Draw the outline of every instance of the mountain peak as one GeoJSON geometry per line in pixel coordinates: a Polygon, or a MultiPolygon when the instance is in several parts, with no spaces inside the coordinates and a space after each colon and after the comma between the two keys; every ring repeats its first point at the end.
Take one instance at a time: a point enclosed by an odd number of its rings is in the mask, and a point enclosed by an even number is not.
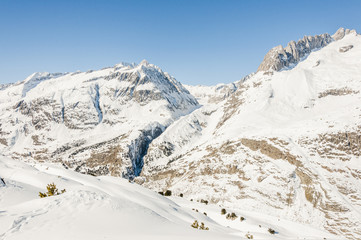
{"type": "Polygon", "coordinates": [[[122,62],[121,62],[117,64],[113,67],[116,68],[129,67],[133,67],[136,65],[134,63],[122,62]]]}
{"type": "Polygon", "coordinates": [[[139,66],[149,66],[150,65],[148,61],[145,59],[143,59],[139,64],[139,66]]]}
{"type": "Polygon", "coordinates": [[[332,35],[332,38],[337,41],[338,40],[342,39],[345,35],[352,34],[357,34],[356,30],[345,29],[341,27],[334,33],[336,34],[332,35]]]}
{"type": "Polygon", "coordinates": [[[301,59],[303,57],[311,53],[312,50],[322,48],[326,46],[333,41],[337,41],[341,39],[346,35],[351,34],[357,34],[355,30],[345,29],[341,27],[337,30],[335,34],[331,36],[327,33],[322,34],[313,36],[305,36],[301,39],[296,42],[291,40],[285,48],[280,45],[273,48],[265,55],[264,59],[258,68],[257,72],[262,71],[278,71],[285,67],[298,63],[301,59]]]}

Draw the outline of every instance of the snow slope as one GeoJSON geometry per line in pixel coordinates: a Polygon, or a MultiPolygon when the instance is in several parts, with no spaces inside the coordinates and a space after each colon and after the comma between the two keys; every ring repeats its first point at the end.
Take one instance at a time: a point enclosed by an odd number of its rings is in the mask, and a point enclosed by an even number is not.
{"type": "Polygon", "coordinates": [[[256,239],[319,239],[325,237],[329,239],[339,239],[334,236],[311,227],[250,212],[235,212],[247,218],[242,222],[238,220],[227,220],[220,212],[220,208],[214,205],[210,206],[185,200],[179,197],[167,198],[124,179],[106,176],[96,177],[81,174],[65,169],[61,165],[45,164],[36,164],[32,166],[24,163],[0,156],[0,176],[4,178],[7,186],[0,186],[0,238],[5,240],[22,239],[75,239],[79,240],[84,239],[119,239],[123,238],[142,239],[246,239],[245,235],[249,232],[256,239]],[[66,188],[66,193],[57,196],[42,198],[38,198],[38,191],[44,192],[46,183],[54,182],[60,189],[66,188]],[[209,231],[203,231],[195,229],[190,226],[196,219],[209,227],[209,231]],[[278,232],[274,236],[267,232],[270,227],[278,232]],[[192,208],[199,210],[198,212],[192,210],[192,208]],[[207,216],[202,213],[207,211],[207,216]]]}

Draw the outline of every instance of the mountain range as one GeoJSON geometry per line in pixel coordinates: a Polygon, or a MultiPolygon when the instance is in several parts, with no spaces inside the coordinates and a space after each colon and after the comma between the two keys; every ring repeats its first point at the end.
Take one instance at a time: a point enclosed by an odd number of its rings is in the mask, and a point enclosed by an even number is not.
{"type": "Polygon", "coordinates": [[[96,71],[65,73],[34,73],[23,81],[0,86],[0,151],[5,157],[32,164],[53,164],[88,175],[121,177],[157,192],[171,190],[173,194],[195,202],[205,200],[213,205],[246,211],[258,212],[297,223],[308,225],[348,239],[361,239],[361,233],[361,100],[361,36],[353,30],[340,28],[334,35],[324,34],[313,36],[306,36],[298,41],[291,41],[286,47],[278,46],[270,50],[256,71],[233,83],[213,86],[184,86],[158,67],[144,60],[138,64],[123,63],[96,71]]]}

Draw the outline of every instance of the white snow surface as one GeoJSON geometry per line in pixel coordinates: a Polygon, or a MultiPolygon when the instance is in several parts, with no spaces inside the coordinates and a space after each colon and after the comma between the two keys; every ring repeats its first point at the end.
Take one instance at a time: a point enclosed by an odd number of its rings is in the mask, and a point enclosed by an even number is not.
{"type": "Polygon", "coordinates": [[[189,201],[179,197],[164,197],[152,191],[124,179],[106,176],[98,177],[83,175],[54,164],[36,164],[30,165],[0,156],[0,175],[6,183],[5,187],[0,185],[0,238],[5,240],[26,239],[74,239],[78,240],[119,239],[127,238],[136,239],[248,239],[244,236],[248,233],[253,235],[255,239],[321,239],[325,237],[329,239],[340,239],[335,236],[323,231],[315,229],[311,226],[303,225],[258,213],[233,210],[238,215],[246,218],[241,222],[239,218],[235,220],[227,220],[220,212],[221,208],[215,205],[207,205],[189,201]],[[44,192],[47,183],[55,183],[59,189],[66,189],[66,193],[56,196],[39,198],[38,193],[44,192]],[[191,227],[194,220],[204,223],[210,230],[198,230],[191,227]],[[277,231],[275,235],[268,234],[268,227],[277,231]]]}

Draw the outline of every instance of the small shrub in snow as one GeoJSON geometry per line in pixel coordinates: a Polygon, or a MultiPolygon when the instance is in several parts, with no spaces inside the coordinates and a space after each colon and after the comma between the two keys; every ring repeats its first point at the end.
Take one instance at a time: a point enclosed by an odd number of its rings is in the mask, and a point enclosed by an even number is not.
{"type": "Polygon", "coordinates": [[[164,195],[164,193],[162,192],[157,192],[161,195],[164,195]]]}
{"type": "Polygon", "coordinates": [[[52,183],[47,185],[47,192],[45,193],[39,192],[39,197],[41,198],[57,195],[59,195],[67,191],[64,189],[59,192],[59,191],[54,183],[52,183]]]}
{"type": "Polygon", "coordinates": [[[252,235],[249,233],[248,233],[245,235],[247,239],[253,239],[253,235],[252,235]]]}
{"type": "Polygon", "coordinates": [[[242,216],[241,215],[240,220],[241,222],[245,220],[246,219],[242,216]]]}
{"type": "Polygon", "coordinates": [[[269,228],[268,231],[270,234],[275,234],[276,233],[274,229],[269,228]]]}
{"type": "Polygon", "coordinates": [[[207,205],[208,203],[208,201],[203,199],[202,198],[200,202],[203,203],[207,205]]]}
{"type": "Polygon", "coordinates": [[[171,190],[166,190],[166,193],[165,191],[164,196],[171,196],[172,194],[171,190]]]}
{"type": "Polygon", "coordinates": [[[224,209],[221,209],[221,214],[224,215],[227,213],[226,209],[222,208],[224,209]]]}
{"type": "Polygon", "coordinates": [[[202,221],[200,226],[197,220],[195,220],[193,224],[192,223],[191,227],[201,230],[209,230],[209,229],[207,226],[206,228],[204,224],[202,221]]]}
{"type": "Polygon", "coordinates": [[[180,197],[183,197],[183,193],[180,193],[180,197]]]}
{"type": "Polygon", "coordinates": [[[226,218],[231,220],[235,220],[237,217],[237,215],[233,212],[230,214],[229,212],[226,216],[226,218]]]}
{"type": "Polygon", "coordinates": [[[48,194],[44,193],[39,192],[39,197],[42,198],[47,197],[47,195],[48,194]]]}
{"type": "Polygon", "coordinates": [[[199,225],[197,220],[195,220],[193,224],[191,226],[194,228],[198,229],[199,225]]]}
{"type": "Polygon", "coordinates": [[[201,224],[199,228],[201,230],[209,230],[209,229],[207,226],[206,228],[203,222],[201,222],[201,224]]]}
{"type": "Polygon", "coordinates": [[[207,213],[206,212],[202,213],[206,216],[207,216],[207,213]]]}

